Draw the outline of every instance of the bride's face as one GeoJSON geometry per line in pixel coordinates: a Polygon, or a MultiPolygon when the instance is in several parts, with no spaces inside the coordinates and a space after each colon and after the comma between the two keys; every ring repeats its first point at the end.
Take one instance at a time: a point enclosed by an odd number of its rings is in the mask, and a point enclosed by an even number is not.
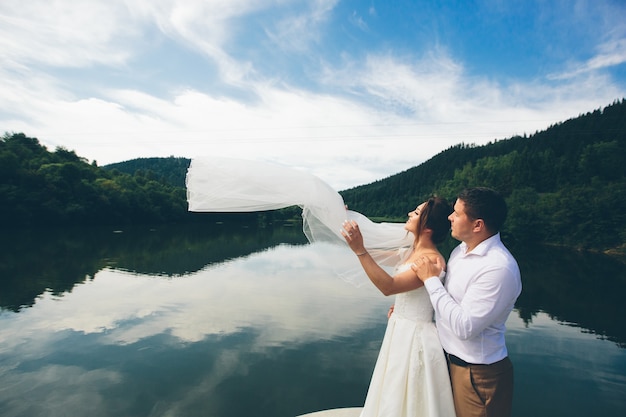
{"type": "Polygon", "coordinates": [[[421,211],[426,203],[422,203],[414,210],[408,213],[408,219],[405,224],[405,229],[410,232],[415,236],[417,236],[418,223],[419,221],[421,211]]]}

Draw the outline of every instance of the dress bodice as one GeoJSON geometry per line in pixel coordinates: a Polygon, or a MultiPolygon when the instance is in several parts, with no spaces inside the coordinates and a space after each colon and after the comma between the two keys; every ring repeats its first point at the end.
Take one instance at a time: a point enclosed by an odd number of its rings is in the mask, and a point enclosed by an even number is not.
{"type": "MultiPolygon", "coordinates": [[[[433,322],[433,308],[426,288],[423,285],[422,287],[403,293],[397,294],[395,298],[394,313],[401,317],[411,320],[423,322],[433,322]]],[[[410,268],[410,264],[405,264],[398,267],[398,273],[410,268]]]]}

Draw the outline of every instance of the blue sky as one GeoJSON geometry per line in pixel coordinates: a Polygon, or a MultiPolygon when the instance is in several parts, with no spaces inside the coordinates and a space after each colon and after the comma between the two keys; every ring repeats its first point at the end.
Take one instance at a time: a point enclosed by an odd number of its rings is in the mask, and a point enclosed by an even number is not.
{"type": "Polygon", "coordinates": [[[37,138],[52,151],[60,145],[99,165],[140,157],[213,155],[265,160],[293,166],[314,173],[338,189],[368,183],[418,165],[446,148],[462,142],[479,144],[534,132],[626,97],[626,3],[622,0],[347,1],[331,0],[27,0],[2,0],[0,6],[0,129],[4,132],[21,132],[37,138]]]}

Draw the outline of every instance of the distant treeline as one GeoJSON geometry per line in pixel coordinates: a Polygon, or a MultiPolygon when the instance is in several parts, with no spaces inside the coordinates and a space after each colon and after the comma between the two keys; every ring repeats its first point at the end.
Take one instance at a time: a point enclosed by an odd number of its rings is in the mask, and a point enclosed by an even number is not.
{"type": "MultiPolygon", "coordinates": [[[[626,238],[626,101],[622,99],[604,108],[558,124],[529,136],[519,136],[481,146],[462,144],[449,148],[420,165],[387,178],[341,192],[348,206],[371,217],[403,221],[407,211],[434,193],[453,200],[460,189],[470,186],[490,186],[500,191],[509,203],[510,213],[503,233],[506,239],[520,243],[547,243],[587,249],[624,251],[626,238]]],[[[101,167],[62,147],[50,152],[34,138],[30,138],[21,133],[7,134],[0,141],[0,226],[7,227],[54,225],[124,224],[205,221],[207,216],[188,213],[184,184],[189,158],[142,158],[101,167]]],[[[275,218],[297,218],[298,210],[290,209],[269,213],[240,215],[241,221],[270,221],[275,218]]]]}

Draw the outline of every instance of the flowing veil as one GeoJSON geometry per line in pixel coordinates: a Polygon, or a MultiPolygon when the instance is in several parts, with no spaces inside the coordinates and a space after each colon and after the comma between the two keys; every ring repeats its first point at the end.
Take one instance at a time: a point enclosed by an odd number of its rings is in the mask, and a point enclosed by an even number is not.
{"type": "MultiPolygon", "coordinates": [[[[381,266],[394,267],[402,259],[404,252],[413,242],[413,236],[405,231],[402,223],[375,223],[360,213],[346,209],[343,198],[325,182],[313,175],[303,171],[280,165],[257,161],[215,157],[193,159],[188,169],[186,180],[188,207],[189,211],[198,212],[250,212],[272,210],[293,206],[302,207],[303,231],[310,242],[327,242],[337,245],[338,250],[345,250],[348,257],[356,258],[349,249],[340,231],[345,220],[356,220],[364,238],[365,247],[381,266]]],[[[344,279],[358,285],[368,280],[357,259],[335,272],[344,279]]]]}

